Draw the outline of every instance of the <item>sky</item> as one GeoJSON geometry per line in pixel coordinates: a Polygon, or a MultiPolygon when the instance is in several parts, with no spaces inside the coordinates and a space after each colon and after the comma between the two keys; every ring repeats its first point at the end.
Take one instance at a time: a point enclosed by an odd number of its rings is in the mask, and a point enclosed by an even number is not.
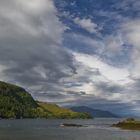
{"type": "Polygon", "coordinates": [[[53,102],[63,106],[76,106],[85,105],[93,108],[111,111],[118,114],[125,115],[140,115],[140,7],[140,0],[56,0],[1,0],[0,3],[0,80],[16,84],[22,86],[33,95],[33,97],[37,100],[53,102]]]}

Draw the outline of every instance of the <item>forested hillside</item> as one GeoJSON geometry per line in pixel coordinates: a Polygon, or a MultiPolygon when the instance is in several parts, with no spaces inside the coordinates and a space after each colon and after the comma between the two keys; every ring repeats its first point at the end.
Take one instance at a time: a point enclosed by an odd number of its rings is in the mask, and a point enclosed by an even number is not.
{"type": "Polygon", "coordinates": [[[36,102],[30,94],[24,89],[15,85],[3,82],[0,81],[0,118],[14,118],[18,119],[23,118],[84,118],[88,118],[92,117],[88,114],[86,113],[79,113],[72,111],[72,110],[60,107],[54,104],[51,104],[43,102],[36,102]]]}

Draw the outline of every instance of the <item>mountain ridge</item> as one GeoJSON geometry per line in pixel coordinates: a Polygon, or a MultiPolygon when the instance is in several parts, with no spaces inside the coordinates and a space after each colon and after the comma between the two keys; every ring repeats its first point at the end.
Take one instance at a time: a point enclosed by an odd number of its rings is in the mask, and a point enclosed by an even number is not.
{"type": "Polygon", "coordinates": [[[102,110],[96,109],[86,106],[74,106],[69,108],[72,110],[78,112],[86,112],[90,114],[91,116],[96,117],[106,117],[110,118],[113,117],[118,118],[119,116],[111,112],[102,110]]]}

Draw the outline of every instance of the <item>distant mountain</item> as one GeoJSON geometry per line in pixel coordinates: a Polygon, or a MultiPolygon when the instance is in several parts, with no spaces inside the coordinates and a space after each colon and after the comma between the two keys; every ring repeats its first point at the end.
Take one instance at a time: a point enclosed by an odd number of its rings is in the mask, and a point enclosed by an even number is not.
{"type": "Polygon", "coordinates": [[[22,118],[62,118],[60,119],[65,118],[91,118],[91,116],[87,113],[80,113],[72,111],[72,110],[60,107],[55,104],[52,104],[44,102],[39,102],[35,101],[29,93],[24,89],[15,85],[3,82],[0,81],[0,118],[6,118],[4,119],[13,118],[19,119],[22,118]]]}
{"type": "Polygon", "coordinates": [[[109,118],[114,117],[118,117],[118,116],[108,111],[106,111],[95,109],[85,106],[79,106],[77,107],[71,107],[70,109],[77,112],[86,112],[90,114],[91,116],[96,117],[111,117],[109,118]]]}

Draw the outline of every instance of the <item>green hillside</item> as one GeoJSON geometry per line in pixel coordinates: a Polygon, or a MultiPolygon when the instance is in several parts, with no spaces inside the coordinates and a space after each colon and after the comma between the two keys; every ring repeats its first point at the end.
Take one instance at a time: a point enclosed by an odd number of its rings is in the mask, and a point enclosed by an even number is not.
{"type": "Polygon", "coordinates": [[[15,85],[14,85],[0,81],[0,118],[18,118],[16,119],[23,118],[90,118],[90,115],[86,113],[80,113],[74,112],[69,109],[63,108],[56,105],[43,102],[36,102],[28,92],[24,89],[15,85]]]}
{"type": "Polygon", "coordinates": [[[57,118],[72,118],[70,119],[76,118],[80,118],[84,119],[89,118],[93,118],[87,113],[80,113],[72,111],[72,110],[60,107],[59,106],[55,104],[51,104],[43,102],[38,102],[38,105],[46,111],[49,111],[50,113],[50,117],[57,118]]]}

